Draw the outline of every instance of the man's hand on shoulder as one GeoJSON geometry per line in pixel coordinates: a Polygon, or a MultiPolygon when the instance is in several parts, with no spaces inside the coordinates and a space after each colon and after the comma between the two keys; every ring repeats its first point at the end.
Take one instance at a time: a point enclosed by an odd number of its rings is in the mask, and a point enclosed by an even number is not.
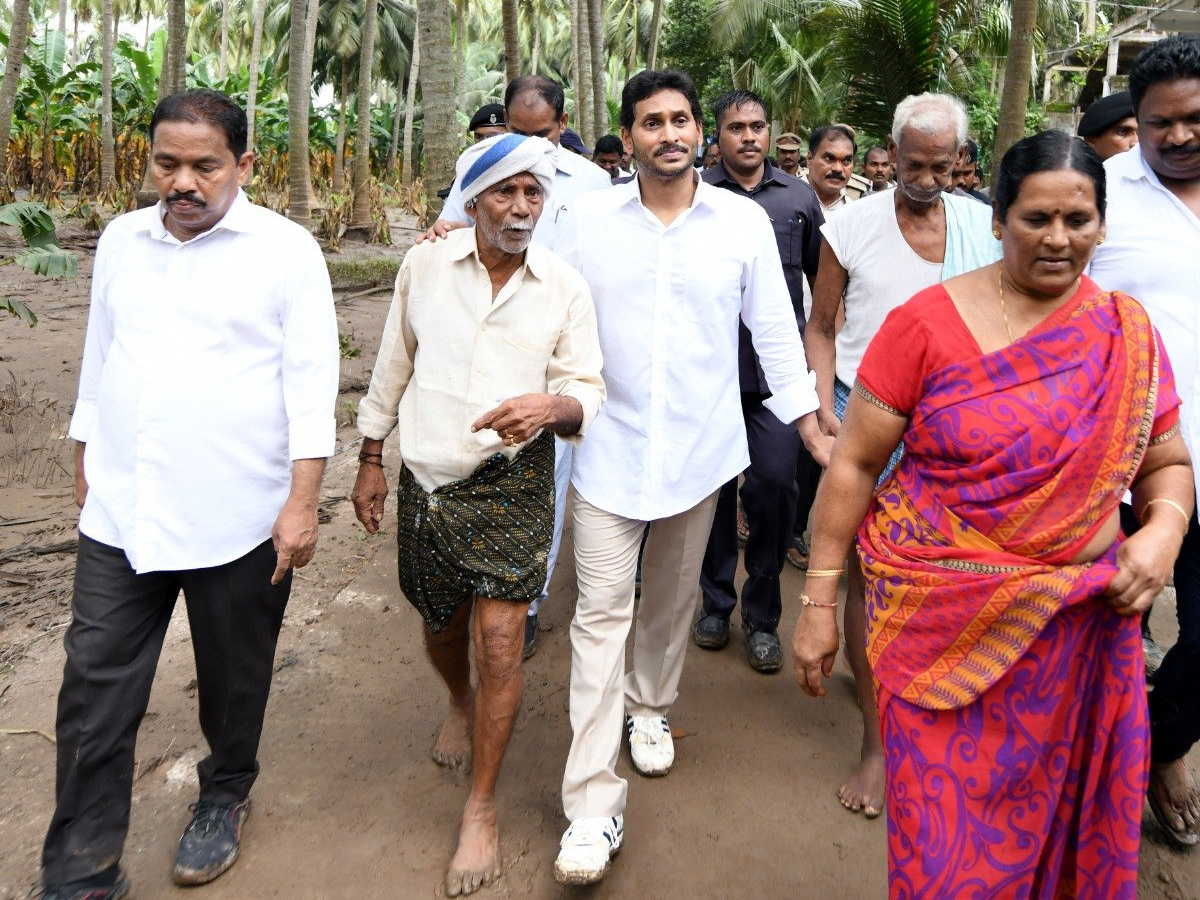
{"type": "Polygon", "coordinates": [[[434,241],[445,237],[453,230],[470,227],[470,223],[458,221],[439,219],[423,233],[418,236],[416,243],[419,244],[427,240],[434,241]]]}

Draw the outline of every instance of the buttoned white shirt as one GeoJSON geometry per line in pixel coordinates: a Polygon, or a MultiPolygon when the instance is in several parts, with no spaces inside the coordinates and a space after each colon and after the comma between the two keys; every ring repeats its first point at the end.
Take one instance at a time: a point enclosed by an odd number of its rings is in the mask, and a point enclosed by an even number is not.
{"type": "MultiPolygon", "coordinates": [[[[555,154],[556,169],[551,194],[545,200],[542,214],[537,223],[533,235],[533,242],[554,250],[560,227],[573,203],[586,193],[611,187],[611,179],[607,172],[582,156],[558,147],[555,154]]],[[[439,217],[448,221],[473,221],[463,207],[457,179],[439,217]]]]}
{"type": "Polygon", "coordinates": [[[471,475],[481,462],[497,452],[513,457],[523,446],[508,447],[492,428],[471,433],[472,423],[505,400],[528,393],[546,393],[578,399],[583,411],[582,427],[566,441],[578,442],[594,419],[605,397],[594,310],[588,288],[579,274],[542,246],[530,245],[523,263],[493,299],[491,279],[478,254],[475,228],[454,230],[443,240],[415,245],[402,263],[368,393],[360,403],[357,425],[364,437],[381,440],[398,427],[400,457],[426,492],[471,475]]]}
{"type": "Polygon", "coordinates": [[[318,245],[303,228],[248,200],[240,191],[227,214],[209,231],[182,243],[165,229],[161,204],[121,216],[107,225],[97,247],[78,399],[69,435],[85,444],[85,471],[89,489],[79,522],[80,532],[99,542],[123,549],[136,572],[195,569],[234,561],[267,539],[290,490],[291,460],[328,457],[333,453],[339,360],[336,323],[327,268],[318,245]]]}
{"type": "Polygon", "coordinates": [[[585,439],[575,450],[572,484],[592,505],[627,518],[649,521],[687,511],[749,465],[738,373],[738,320],[746,324],[773,395],[764,403],[782,422],[791,423],[818,407],[770,220],[756,202],[703,182],[698,181],[692,204],[666,227],[641,203],[639,177],[577,200],[559,237],[557,252],[580,271],[591,289],[596,309],[608,399],[585,439]]]}
{"type": "Polygon", "coordinates": [[[1181,430],[1194,466],[1200,471],[1200,415],[1195,407],[1200,400],[1200,219],[1176,196],[1164,186],[1143,157],[1139,146],[1106,160],[1107,188],[1106,239],[1096,250],[1089,268],[1089,276],[1105,290],[1119,290],[1139,301],[1146,309],[1165,346],[1182,404],[1180,411],[1181,430]]]}

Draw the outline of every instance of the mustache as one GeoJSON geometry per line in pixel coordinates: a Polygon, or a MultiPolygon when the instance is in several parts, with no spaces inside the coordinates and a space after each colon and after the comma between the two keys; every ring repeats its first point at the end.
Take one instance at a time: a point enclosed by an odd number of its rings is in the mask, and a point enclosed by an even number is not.
{"type": "Polygon", "coordinates": [[[659,148],[654,152],[654,156],[658,156],[663,155],[669,152],[674,152],[687,153],[688,149],[686,146],[679,144],[673,145],[665,145],[659,148]]]}
{"type": "Polygon", "coordinates": [[[197,206],[204,207],[208,204],[197,194],[193,192],[177,193],[179,192],[171,192],[166,198],[166,203],[183,202],[190,203],[197,206]]]}
{"type": "Polygon", "coordinates": [[[897,189],[914,201],[922,203],[928,203],[933,201],[941,195],[942,191],[941,187],[936,187],[925,189],[908,184],[902,180],[898,180],[897,185],[897,189]]]}
{"type": "Polygon", "coordinates": [[[834,172],[830,172],[825,175],[825,180],[836,181],[844,181],[846,180],[845,176],[839,173],[834,172]]]}
{"type": "Polygon", "coordinates": [[[1200,152],[1200,143],[1192,143],[1179,146],[1160,149],[1161,154],[1165,156],[1180,156],[1191,155],[1200,152]]]}

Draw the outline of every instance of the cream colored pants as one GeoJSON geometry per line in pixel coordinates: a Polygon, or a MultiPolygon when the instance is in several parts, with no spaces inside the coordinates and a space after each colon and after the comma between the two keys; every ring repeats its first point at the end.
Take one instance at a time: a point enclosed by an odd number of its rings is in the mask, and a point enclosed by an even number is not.
{"type": "Polygon", "coordinates": [[[621,815],[626,803],[627,783],[614,772],[624,732],[624,714],[664,717],[675,700],[699,589],[699,575],[716,505],[716,491],[689,511],[651,522],[642,565],[642,585],[632,659],[632,672],[624,673],[626,641],[634,618],[634,586],[639,550],[646,521],[629,519],[601,510],[576,493],[573,508],[575,549],[579,598],[571,627],[572,659],[569,708],[573,734],[563,782],[563,806],[568,819],[621,815]]]}

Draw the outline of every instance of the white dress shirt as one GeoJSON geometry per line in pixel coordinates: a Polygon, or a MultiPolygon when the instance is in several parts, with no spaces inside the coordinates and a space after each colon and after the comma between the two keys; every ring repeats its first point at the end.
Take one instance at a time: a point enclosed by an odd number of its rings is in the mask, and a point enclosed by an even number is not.
{"type": "Polygon", "coordinates": [[[78,527],[95,541],[123,549],[136,572],[195,569],[223,564],[239,558],[267,539],[290,490],[291,460],[329,457],[334,449],[339,360],[336,323],[327,268],[318,245],[303,228],[250,201],[239,191],[231,209],[213,229],[182,244],[164,228],[161,205],[122,215],[106,227],[97,247],[79,392],[69,435],[85,444],[85,471],[89,489],[78,527]]]}
{"type": "Polygon", "coordinates": [[[585,439],[575,450],[572,484],[592,505],[623,517],[649,521],[687,511],[749,465],[738,378],[738,319],[746,324],[773,395],[764,404],[787,424],[818,408],[770,220],[756,202],[705,183],[698,179],[693,204],[666,227],[642,204],[638,178],[577,200],[558,239],[557,252],[580,271],[591,289],[596,309],[608,399],[585,439]]]}
{"type": "Polygon", "coordinates": [[[595,315],[589,291],[581,276],[544,247],[531,245],[522,264],[493,300],[491,278],[478,256],[475,228],[454,230],[443,240],[418,244],[407,253],[401,267],[368,393],[360,403],[357,425],[364,437],[382,440],[398,426],[401,459],[426,492],[471,475],[482,461],[498,452],[513,458],[523,445],[508,448],[494,429],[471,433],[471,423],[507,399],[528,393],[548,393],[576,398],[583,409],[583,422],[578,434],[564,439],[576,443],[594,419],[605,397],[595,315]]]}
{"type": "Polygon", "coordinates": [[[1182,433],[1194,466],[1200,471],[1200,417],[1195,410],[1200,398],[1200,219],[1176,196],[1164,186],[1143,157],[1139,146],[1106,160],[1107,186],[1106,239],[1096,250],[1089,268],[1089,276],[1103,289],[1122,291],[1142,303],[1162,339],[1173,370],[1177,391],[1182,401],[1180,413],[1182,433]]]}
{"type": "MultiPolygon", "coordinates": [[[[592,191],[611,188],[611,179],[607,172],[584,157],[559,147],[555,155],[556,170],[551,193],[545,200],[543,212],[536,225],[533,236],[533,242],[554,250],[560,226],[566,217],[569,207],[581,196],[592,191]]],[[[440,218],[449,221],[473,221],[462,206],[460,188],[456,180],[440,214],[440,218]]]]}

